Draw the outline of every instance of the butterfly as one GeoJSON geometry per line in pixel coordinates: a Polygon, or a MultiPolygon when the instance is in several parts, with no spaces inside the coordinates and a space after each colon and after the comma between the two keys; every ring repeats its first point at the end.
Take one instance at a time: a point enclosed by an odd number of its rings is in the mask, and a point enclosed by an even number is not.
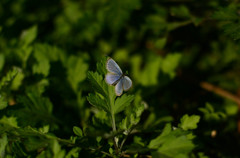
{"type": "Polygon", "coordinates": [[[106,63],[106,68],[108,71],[108,72],[105,77],[105,81],[109,84],[115,86],[115,92],[117,96],[121,96],[123,92],[123,90],[126,91],[130,89],[132,85],[132,83],[131,79],[123,74],[121,69],[115,61],[111,58],[109,58],[106,63]]]}

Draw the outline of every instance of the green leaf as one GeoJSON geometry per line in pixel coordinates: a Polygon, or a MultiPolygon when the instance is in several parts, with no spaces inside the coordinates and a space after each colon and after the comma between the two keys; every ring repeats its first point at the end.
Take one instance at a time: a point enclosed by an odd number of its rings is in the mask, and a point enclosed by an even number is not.
{"type": "Polygon", "coordinates": [[[14,90],[18,90],[19,86],[20,87],[25,76],[21,69],[18,69],[18,73],[14,79],[13,80],[11,85],[11,89],[14,90]]]}
{"type": "Polygon", "coordinates": [[[18,70],[15,66],[11,71],[8,71],[6,75],[1,79],[0,84],[0,89],[5,86],[9,85],[13,80],[16,76],[18,72],[18,70]]]}
{"type": "Polygon", "coordinates": [[[167,38],[161,38],[157,39],[154,43],[155,47],[158,49],[163,49],[166,44],[167,40],[167,38]]]}
{"type": "Polygon", "coordinates": [[[82,150],[78,147],[74,147],[76,148],[72,148],[68,153],[65,158],[78,158],[79,156],[79,151],[82,150]]]}
{"type": "Polygon", "coordinates": [[[74,91],[76,92],[78,88],[78,84],[81,82],[86,79],[87,75],[88,65],[84,62],[82,58],[75,56],[70,56],[67,62],[67,71],[69,83],[70,83],[74,91]]]}
{"type": "Polygon", "coordinates": [[[94,90],[99,93],[105,97],[109,96],[106,94],[108,94],[107,90],[107,88],[108,90],[107,85],[103,79],[102,75],[100,75],[96,72],[93,72],[89,71],[88,74],[88,78],[91,83],[94,90]]]}
{"type": "Polygon", "coordinates": [[[157,149],[165,140],[164,136],[165,138],[172,130],[171,124],[166,124],[161,134],[162,135],[160,135],[156,138],[152,140],[151,141],[148,146],[149,148],[153,149],[157,149]]]}
{"type": "Polygon", "coordinates": [[[35,49],[34,54],[34,56],[37,61],[34,65],[33,64],[32,70],[34,74],[43,74],[45,77],[48,76],[50,69],[50,62],[48,57],[45,52],[40,51],[37,49],[35,49]]]}
{"type": "Polygon", "coordinates": [[[3,54],[0,54],[0,72],[1,72],[5,62],[5,58],[3,54]]]}
{"type": "Polygon", "coordinates": [[[5,157],[5,150],[6,146],[8,143],[7,134],[3,134],[0,139],[0,157],[3,158],[5,157]]]}
{"type": "Polygon", "coordinates": [[[27,45],[28,45],[33,42],[34,38],[35,39],[37,35],[37,26],[32,26],[32,27],[28,29],[23,31],[20,38],[22,45],[26,46],[27,45]]]}
{"type": "Polygon", "coordinates": [[[137,55],[136,55],[132,57],[131,61],[133,70],[133,74],[134,80],[145,86],[150,86],[157,85],[158,81],[158,76],[160,71],[162,60],[163,59],[159,56],[157,56],[153,55],[148,58],[143,69],[141,68],[143,63],[141,62],[143,61],[141,56],[137,55]]]}
{"type": "Polygon", "coordinates": [[[6,99],[1,95],[0,96],[0,110],[1,110],[7,107],[8,105],[8,103],[6,99]]]}
{"type": "Polygon", "coordinates": [[[129,106],[134,99],[134,95],[129,95],[126,94],[122,95],[123,96],[117,98],[115,102],[115,104],[113,108],[114,108],[114,113],[116,114],[122,111],[128,106],[129,106]]]}
{"type": "Polygon", "coordinates": [[[191,17],[191,15],[189,9],[184,5],[178,5],[180,6],[172,7],[170,9],[171,15],[179,18],[186,18],[184,19],[189,18],[191,17]]]}
{"type": "Polygon", "coordinates": [[[134,108],[132,108],[132,109],[127,115],[121,122],[119,125],[119,126],[123,131],[124,129],[124,134],[128,134],[128,133],[131,129],[131,128],[139,123],[141,116],[141,115],[143,112],[145,107],[143,102],[141,103],[134,108]]]}
{"type": "Polygon", "coordinates": [[[206,103],[206,104],[205,108],[199,108],[199,112],[200,110],[204,115],[204,119],[207,120],[211,120],[220,121],[226,118],[226,114],[222,112],[218,111],[215,111],[213,107],[210,103],[206,103]]]}
{"type": "Polygon", "coordinates": [[[57,140],[54,140],[52,144],[53,158],[64,158],[65,154],[65,150],[61,150],[61,146],[59,144],[57,140]]]}
{"type": "Polygon", "coordinates": [[[17,128],[18,126],[16,117],[9,117],[3,116],[0,120],[0,124],[2,124],[17,128]]]}
{"type": "Polygon", "coordinates": [[[105,57],[101,60],[99,61],[101,62],[97,62],[97,72],[101,75],[105,75],[107,73],[106,64],[108,58],[106,57],[105,57]]]}
{"type": "Polygon", "coordinates": [[[189,117],[187,114],[183,116],[180,121],[182,122],[179,124],[179,128],[180,126],[183,130],[187,130],[191,129],[189,130],[195,129],[197,128],[197,124],[200,120],[200,116],[196,115],[193,115],[189,117]]]}
{"type": "Polygon", "coordinates": [[[154,149],[157,150],[152,153],[153,157],[161,157],[165,158],[172,157],[186,157],[194,148],[195,147],[192,141],[193,140],[188,139],[187,134],[188,133],[186,133],[180,129],[172,130],[172,128],[170,124],[167,124],[164,128],[162,133],[156,138],[151,141],[148,146],[150,149],[154,149]]]}
{"type": "Polygon", "coordinates": [[[83,136],[83,132],[82,132],[81,128],[80,128],[76,126],[74,126],[73,128],[73,132],[78,136],[81,137],[83,136]]]}
{"type": "Polygon", "coordinates": [[[173,53],[175,54],[168,54],[166,58],[164,58],[162,65],[162,71],[167,74],[172,78],[175,77],[176,73],[175,75],[175,70],[179,64],[181,58],[181,54],[177,53],[173,53]]]}
{"type": "Polygon", "coordinates": [[[179,157],[181,155],[185,155],[187,156],[189,152],[191,152],[194,148],[195,147],[193,143],[184,136],[179,136],[181,137],[172,137],[167,139],[163,145],[159,148],[158,148],[157,152],[162,155],[164,155],[170,157],[179,157]]]}
{"type": "Polygon", "coordinates": [[[99,94],[92,94],[90,93],[87,98],[87,99],[91,105],[92,105],[99,109],[103,110],[107,112],[110,112],[110,109],[107,102],[106,102],[102,96],[101,98],[99,94]]]}

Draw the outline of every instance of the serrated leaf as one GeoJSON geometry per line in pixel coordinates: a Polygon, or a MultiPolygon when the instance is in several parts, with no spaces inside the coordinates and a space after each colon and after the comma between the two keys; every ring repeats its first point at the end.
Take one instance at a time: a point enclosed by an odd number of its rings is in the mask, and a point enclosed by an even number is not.
{"type": "Polygon", "coordinates": [[[78,136],[81,137],[83,136],[83,132],[82,132],[81,128],[80,128],[76,126],[74,126],[73,128],[73,132],[78,136]]]}
{"type": "Polygon", "coordinates": [[[115,104],[113,108],[114,108],[114,113],[116,114],[122,111],[128,106],[129,106],[134,99],[134,95],[129,95],[126,94],[122,95],[123,96],[117,98],[115,102],[115,104]]]}
{"type": "Polygon", "coordinates": [[[106,64],[107,61],[107,57],[104,57],[101,61],[97,63],[97,72],[102,75],[105,75],[107,73],[106,64]]]}
{"type": "Polygon", "coordinates": [[[90,81],[94,90],[99,93],[105,97],[107,97],[107,85],[103,79],[102,75],[100,75],[96,72],[93,72],[89,71],[88,74],[88,78],[90,81]]]}
{"type": "Polygon", "coordinates": [[[187,114],[185,115],[181,118],[181,123],[179,124],[179,128],[180,127],[184,130],[195,129],[197,128],[197,124],[200,120],[200,116],[196,115],[188,116],[187,114]]]}
{"type": "Polygon", "coordinates": [[[151,141],[148,146],[149,148],[153,149],[157,149],[157,151],[152,153],[153,155],[153,157],[175,157],[182,157],[183,155],[187,156],[194,148],[195,147],[192,141],[193,140],[188,139],[187,134],[186,136],[187,133],[180,129],[172,130],[172,128],[170,124],[167,124],[164,129],[162,133],[156,138],[151,141]]]}
{"type": "Polygon", "coordinates": [[[92,105],[99,109],[103,110],[107,112],[110,112],[110,110],[108,106],[108,103],[102,98],[97,94],[92,94],[90,93],[87,98],[87,99],[91,105],[92,105]]]}
{"type": "Polygon", "coordinates": [[[171,124],[167,124],[167,126],[166,124],[161,134],[156,138],[152,140],[151,141],[148,146],[149,148],[153,149],[157,149],[165,140],[165,138],[164,137],[168,135],[172,130],[171,124]]]}
{"type": "Polygon", "coordinates": [[[166,156],[171,157],[177,157],[182,154],[188,156],[186,155],[194,149],[194,145],[191,141],[186,138],[186,136],[181,136],[179,137],[169,137],[160,148],[158,148],[157,152],[166,156]]]}

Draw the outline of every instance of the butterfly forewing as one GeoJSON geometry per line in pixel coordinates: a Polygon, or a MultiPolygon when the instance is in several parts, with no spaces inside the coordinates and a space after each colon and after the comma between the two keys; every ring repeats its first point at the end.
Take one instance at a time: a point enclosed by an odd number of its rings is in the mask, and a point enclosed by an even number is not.
{"type": "Polygon", "coordinates": [[[130,89],[132,85],[132,81],[131,80],[128,76],[124,76],[121,80],[122,80],[123,86],[124,91],[126,91],[130,89]]]}
{"type": "Polygon", "coordinates": [[[119,80],[121,77],[121,76],[117,74],[107,73],[105,79],[107,83],[111,85],[115,85],[119,80]]]}
{"type": "Polygon", "coordinates": [[[115,92],[117,96],[121,96],[123,92],[123,81],[121,78],[117,84],[116,84],[115,88],[115,92]]]}
{"type": "Polygon", "coordinates": [[[122,71],[118,65],[113,59],[109,58],[107,61],[106,67],[108,71],[114,74],[118,74],[120,77],[122,75],[122,71]]]}

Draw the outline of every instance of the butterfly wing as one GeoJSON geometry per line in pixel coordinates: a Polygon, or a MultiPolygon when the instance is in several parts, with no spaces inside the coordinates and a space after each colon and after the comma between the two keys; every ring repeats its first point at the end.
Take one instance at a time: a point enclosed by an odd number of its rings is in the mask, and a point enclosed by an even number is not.
{"type": "Polygon", "coordinates": [[[131,80],[128,76],[125,76],[121,79],[123,83],[123,87],[124,91],[126,91],[130,89],[132,85],[132,81],[131,80]]]}
{"type": "Polygon", "coordinates": [[[116,84],[115,88],[115,92],[117,96],[121,96],[123,92],[123,79],[124,78],[120,79],[118,83],[116,84]]]}
{"type": "Polygon", "coordinates": [[[117,74],[107,73],[105,79],[106,82],[111,85],[115,85],[117,82],[121,77],[121,76],[117,74]]]}
{"type": "Polygon", "coordinates": [[[106,65],[106,69],[110,72],[114,74],[118,74],[120,77],[122,75],[122,71],[120,67],[118,65],[113,59],[109,58],[107,61],[106,65]]]}

